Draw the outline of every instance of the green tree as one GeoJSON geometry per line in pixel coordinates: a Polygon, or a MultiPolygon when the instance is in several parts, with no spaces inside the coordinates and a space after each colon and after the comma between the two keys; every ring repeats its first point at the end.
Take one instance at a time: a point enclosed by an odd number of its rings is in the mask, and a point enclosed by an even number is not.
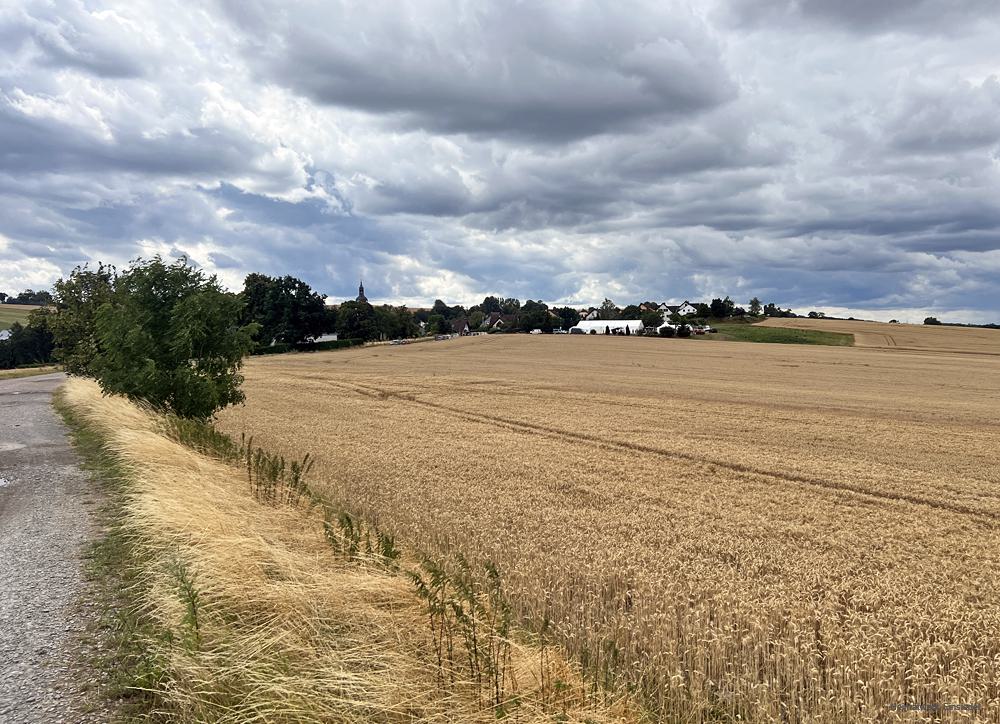
{"type": "Polygon", "coordinates": [[[935,317],[928,317],[924,319],[923,324],[928,325],[939,325],[942,323],[935,317]]]}
{"type": "Polygon", "coordinates": [[[475,330],[481,327],[485,318],[484,312],[479,309],[470,312],[468,322],[471,330],[475,330]]]}
{"type": "Polygon", "coordinates": [[[528,299],[520,309],[517,316],[517,324],[520,329],[529,331],[535,329],[539,329],[551,331],[552,327],[548,311],[548,307],[541,301],[535,301],[528,299]]]}
{"type": "Polygon", "coordinates": [[[367,341],[377,339],[379,335],[379,331],[375,311],[370,303],[353,301],[341,303],[337,313],[337,331],[339,339],[362,339],[367,341]]]}
{"type": "Polygon", "coordinates": [[[419,329],[413,315],[405,306],[395,307],[384,305],[374,309],[377,330],[379,338],[386,339],[406,338],[416,336],[419,329]]]}
{"type": "Polygon", "coordinates": [[[630,304],[621,311],[621,319],[640,319],[643,312],[638,305],[630,304]]]}
{"type": "Polygon", "coordinates": [[[749,313],[754,316],[760,316],[762,308],[761,302],[756,296],[749,301],[749,313]]]}
{"type": "Polygon", "coordinates": [[[6,303],[29,305],[49,305],[53,300],[51,293],[47,291],[36,291],[28,289],[19,294],[15,297],[11,297],[7,299],[6,303]]]}
{"type": "Polygon", "coordinates": [[[723,299],[716,298],[712,300],[709,308],[712,317],[719,318],[725,318],[733,316],[735,312],[735,303],[727,296],[723,299]]]}
{"type": "Polygon", "coordinates": [[[451,332],[451,327],[449,322],[442,314],[431,314],[428,318],[426,325],[426,332],[429,334],[446,334],[451,332]]]}
{"type": "Polygon", "coordinates": [[[616,320],[621,318],[620,311],[613,301],[607,298],[605,298],[599,308],[598,319],[603,320],[616,320]]]}
{"type": "Polygon", "coordinates": [[[189,265],[184,257],[169,265],[157,256],[150,260],[136,259],[115,281],[111,300],[98,309],[96,317],[98,353],[89,366],[104,391],[147,402],[155,408],[169,411],[183,417],[206,419],[225,406],[243,401],[241,367],[243,358],[251,348],[255,326],[239,324],[242,302],[240,296],[223,291],[215,275],[210,277],[189,265]]]}
{"type": "Polygon", "coordinates": [[[562,330],[563,329],[567,330],[576,325],[580,320],[580,312],[575,308],[563,306],[565,307],[555,308],[552,311],[560,317],[562,330]]]}
{"type": "Polygon", "coordinates": [[[517,314],[521,306],[521,302],[516,298],[500,298],[499,302],[501,307],[500,311],[504,314],[517,314]]]}
{"type": "Polygon", "coordinates": [[[662,312],[655,310],[649,310],[642,313],[641,317],[644,327],[655,327],[657,328],[663,325],[664,321],[662,312]]]}
{"type": "Polygon", "coordinates": [[[54,339],[49,324],[52,315],[47,310],[41,309],[30,312],[26,325],[14,321],[9,330],[9,336],[0,342],[0,369],[14,368],[23,365],[46,363],[53,361],[54,339]]]}
{"type": "Polygon", "coordinates": [[[254,340],[259,347],[267,347],[275,342],[295,345],[334,330],[334,320],[327,309],[324,296],[314,292],[309,285],[299,279],[290,276],[274,277],[253,273],[246,277],[242,294],[244,305],[241,322],[245,324],[256,323],[259,328],[254,340]]]}
{"type": "Polygon", "coordinates": [[[97,312],[103,305],[111,303],[116,279],[115,267],[99,263],[96,270],[89,269],[87,265],[75,268],[66,279],[60,279],[54,285],[55,295],[54,312],[49,322],[56,344],[55,356],[67,373],[85,376],[94,375],[91,365],[101,352],[96,326],[97,312]]]}
{"type": "Polygon", "coordinates": [[[486,315],[493,313],[503,313],[503,307],[500,300],[494,296],[487,296],[479,306],[483,313],[486,315]]]}

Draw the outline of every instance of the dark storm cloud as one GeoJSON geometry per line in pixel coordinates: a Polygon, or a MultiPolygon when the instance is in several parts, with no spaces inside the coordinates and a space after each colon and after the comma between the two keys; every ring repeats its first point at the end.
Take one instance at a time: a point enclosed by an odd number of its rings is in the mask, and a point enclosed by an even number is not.
{"type": "Polygon", "coordinates": [[[97,172],[103,170],[156,174],[197,176],[208,174],[215,178],[220,173],[234,173],[246,167],[248,160],[264,150],[244,136],[231,135],[220,129],[192,127],[184,131],[153,138],[145,137],[133,129],[121,129],[109,139],[54,118],[34,118],[21,113],[9,102],[5,103],[0,98],[0,138],[5,139],[0,149],[0,168],[8,172],[35,173],[58,169],[63,172],[97,172]]]}
{"type": "Polygon", "coordinates": [[[258,0],[250,3],[227,3],[231,17],[254,38],[246,43],[247,57],[261,73],[322,103],[348,107],[387,117],[392,123],[439,132],[561,140],[632,128],[651,121],[669,122],[720,105],[734,96],[736,90],[719,58],[718,50],[690,12],[665,13],[663,3],[638,3],[627,9],[596,2],[505,5],[446,2],[408,5],[398,13],[384,13],[375,6],[350,2],[312,3],[291,7],[258,0]]]}
{"type": "Polygon", "coordinates": [[[896,31],[938,33],[960,25],[974,24],[984,17],[998,14],[997,3],[992,0],[949,0],[945,3],[938,0],[735,0],[729,5],[738,18],[751,23],[771,23],[783,20],[823,22],[862,33],[896,31]]]}
{"type": "Polygon", "coordinates": [[[505,3],[470,0],[401,0],[390,9],[378,3],[257,0],[196,5],[172,0],[24,0],[0,9],[0,288],[46,285],[78,263],[99,258],[120,263],[138,255],[184,253],[237,288],[248,271],[298,275],[335,299],[354,296],[359,275],[374,300],[471,302],[489,292],[590,305],[608,295],[620,301],[761,297],[787,306],[869,310],[903,318],[959,314],[978,321],[1000,316],[1000,69],[994,60],[998,21],[996,3],[715,0],[505,3]]]}
{"type": "Polygon", "coordinates": [[[977,86],[961,80],[946,86],[916,87],[906,94],[884,129],[891,146],[904,153],[953,154],[996,146],[1000,141],[1000,84],[996,76],[991,76],[977,86]]]}

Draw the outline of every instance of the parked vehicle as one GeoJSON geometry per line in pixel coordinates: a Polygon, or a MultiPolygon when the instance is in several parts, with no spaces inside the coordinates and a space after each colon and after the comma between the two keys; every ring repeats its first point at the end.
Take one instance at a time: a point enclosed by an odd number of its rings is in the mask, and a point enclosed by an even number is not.
{"type": "Polygon", "coordinates": [[[538,328],[537,328],[530,331],[529,334],[536,335],[538,335],[542,334],[542,330],[538,328]]]}

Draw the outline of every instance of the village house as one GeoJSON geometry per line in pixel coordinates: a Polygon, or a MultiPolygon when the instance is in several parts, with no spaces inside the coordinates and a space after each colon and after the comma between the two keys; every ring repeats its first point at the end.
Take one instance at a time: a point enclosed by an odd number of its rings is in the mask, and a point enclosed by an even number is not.
{"type": "Polygon", "coordinates": [[[698,309],[686,300],[681,305],[673,305],[661,304],[659,309],[667,319],[671,314],[677,314],[680,316],[688,316],[697,313],[698,309]]]}
{"type": "Polygon", "coordinates": [[[484,319],[483,325],[486,329],[499,331],[513,327],[516,323],[516,315],[494,312],[484,319]]]}

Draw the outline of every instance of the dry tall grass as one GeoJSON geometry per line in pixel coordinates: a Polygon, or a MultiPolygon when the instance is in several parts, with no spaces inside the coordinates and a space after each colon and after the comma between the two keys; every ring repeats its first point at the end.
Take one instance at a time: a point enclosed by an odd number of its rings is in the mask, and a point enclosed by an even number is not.
{"type": "MultiPolygon", "coordinates": [[[[172,721],[251,722],[468,722],[496,720],[493,708],[481,706],[477,688],[463,679],[461,666],[449,671],[447,685],[434,658],[426,611],[407,577],[365,563],[363,553],[350,562],[335,554],[325,539],[323,516],[298,506],[261,504],[252,495],[244,470],[193,451],[166,435],[163,419],[121,399],[103,397],[95,383],[73,378],[64,386],[64,400],[71,410],[106,437],[108,449],[127,469],[132,482],[125,507],[125,524],[138,552],[144,616],[153,622],[145,646],[160,672],[159,715],[172,721]]],[[[627,721],[609,711],[586,704],[577,673],[555,652],[512,640],[505,705],[509,721],[542,722],[563,714],[566,721],[627,721]],[[554,681],[566,682],[555,692],[554,681]]]]}
{"type": "Polygon", "coordinates": [[[226,411],[221,424],[235,434],[246,429],[275,449],[313,456],[326,492],[431,551],[457,550],[498,563],[525,619],[538,623],[548,618],[560,641],[583,662],[592,680],[623,680],[640,689],[668,720],[699,721],[732,718],[813,722],[1000,719],[1000,596],[994,584],[1000,569],[1000,449],[996,413],[1000,392],[1000,358],[992,356],[891,354],[881,350],[754,345],[676,340],[519,336],[253,361],[247,369],[248,406],[226,411]],[[947,704],[979,707],[944,712],[947,704]]]}

